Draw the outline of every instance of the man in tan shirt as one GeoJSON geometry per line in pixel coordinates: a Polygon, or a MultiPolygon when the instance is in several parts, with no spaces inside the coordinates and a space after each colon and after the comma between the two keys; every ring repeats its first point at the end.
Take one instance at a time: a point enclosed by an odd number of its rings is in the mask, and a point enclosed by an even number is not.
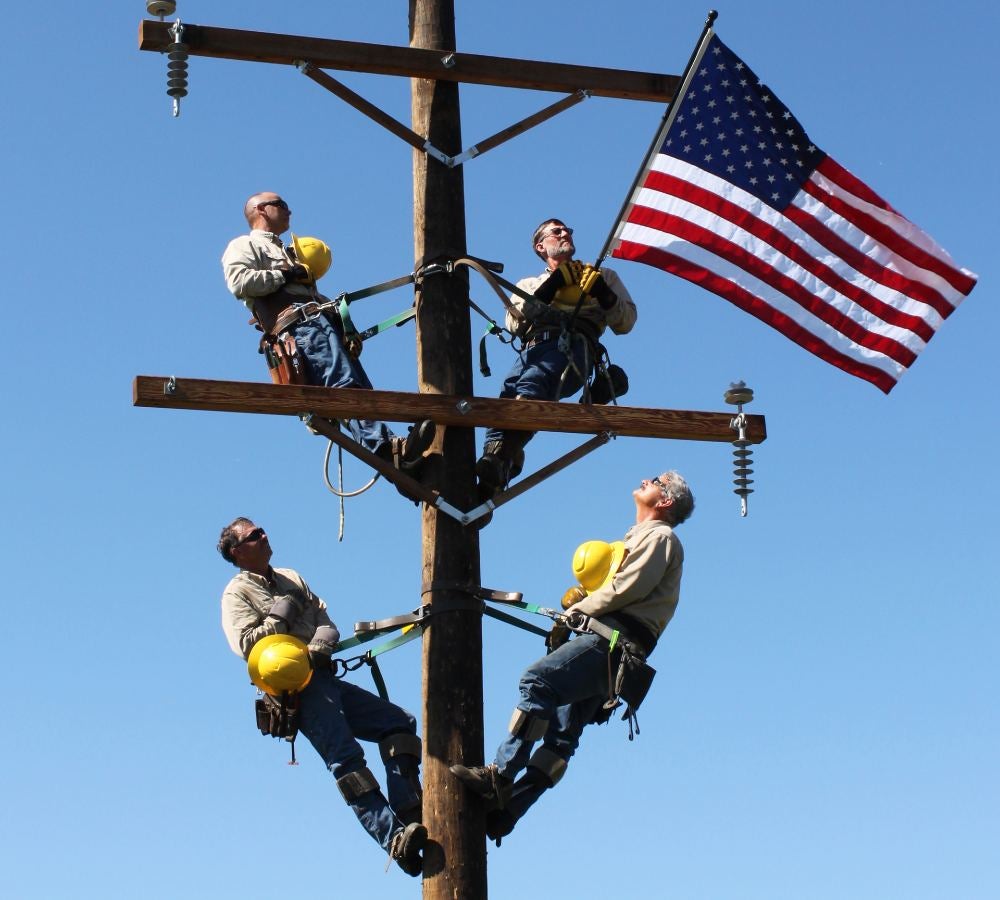
{"type": "Polygon", "coordinates": [[[617,671],[624,652],[646,659],[674,614],[679,598],[684,552],[673,528],[690,517],[695,499],[683,478],[674,470],[642,481],[632,493],[636,512],[635,522],[624,537],[625,556],[618,570],[605,584],[568,608],[565,619],[572,625],[592,616],[598,632],[585,630],[572,640],[553,646],[550,653],[527,668],[519,681],[520,698],[510,723],[508,737],[499,745],[493,764],[477,767],[454,765],[451,770],[467,788],[500,806],[487,814],[487,834],[498,841],[512,830],[517,821],[547,788],[554,786],[562,776],[586,725],[610,717],[609,698],[615,693],[608,674],[617,671]],[[606,635],[615,631],[621,635],[613,648],[606,635]],[[533,744],[543,738],[543,745],[532,753],[533,744]]]}
{"type": "MultiPolygon", "coordinates": [[[[358,358],[360,343],[350,352],[339,316],[308,312],[308,304],[328,300],[316,291],[308,269],[292,256],[279,237],[290,228],[291,210],[287,202],[274,192],[262,192],[249,197],[243,213],[252,231],[231,240],[221,259],[227,288],[251,310],[265,333],[273,335],[291,334],[298,352],[305,361],[309,383],[328,387],[372,389],[372,384],[358,358]]],[[[417,478],[423,455],[434,439],[435,423],[425,419],[414,425],[405,439],[396,437],[385,423],[377,420],[351,419],[346,424],[354,439],[369,450],[417,478]]]]}
{"type": "MultiPolygon", "coordinates": [[[[532,298],[527,300],[515,293],[510,302],[516,313],[507,312],[506,327],[523,340],[523,347],[504,382],[500,397],[557,400],[576,394],[593,372],[600,340],[607,328],[617,335],[630,332],[637,319],[636,306],[617,273],[604,267],[597,270],[574,259],[573,229],[554,217],[543,222],[532,233],[532,250],[547,266],[541,275],[521,279],[516,286],[532,298]]],[[[534,432],[491,428],[486,433],[483,453],[476,465],[480,500],[491,498],[521,472],[524,459],[523,449],[534,432]]]]}
{"type": "Polygon", "coordinates": [[[271,567],[272,553],[266,531],[242,516],[223,529],[217,546],[224,559],[241,568],[226,587],[222,599],[222,626],[231,649],[245,660],[258,640],[276,634],[290,634],[307,643],[312,675],[307,685],[298,693],[299,728],[321,756],[343,796],[365,830],[411,876],[420,875],[427,830],[421,823],[420,748],[414,717],[396,705],[335,676],[331,658],[341,636],[328,614],[326,604],[314,594],[296,570],[271,567]],[[367,764],[358,739],[377,742],[386,769],[387,799],[367,764]]]}

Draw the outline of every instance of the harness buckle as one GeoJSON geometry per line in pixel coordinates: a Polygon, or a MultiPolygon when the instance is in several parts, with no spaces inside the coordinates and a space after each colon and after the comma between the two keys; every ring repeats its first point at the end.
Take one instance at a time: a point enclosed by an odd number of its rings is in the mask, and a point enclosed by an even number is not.
{"type": "Polygon", "coordinates": [[[302,318],[301,321],[307,321],[317,317],[322,314],[323,309],[319,303],[315,301],[310,301],[297,307],[302,318]]]}

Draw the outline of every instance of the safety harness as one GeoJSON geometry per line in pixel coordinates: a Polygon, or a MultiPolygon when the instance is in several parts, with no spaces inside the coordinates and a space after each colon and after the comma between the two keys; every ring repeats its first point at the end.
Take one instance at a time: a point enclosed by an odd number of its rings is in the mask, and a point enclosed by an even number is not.
{"type": "Polygon", "coordinates": [[[421,266],[414,272],[351,292],[343,292],[334,299],[321,301],[314,285],[310,287],[314,299],[301,304],[291,299],[289,307],[278,313],[271,328],[267,328],[255,312],[252,322],[263,333],[258,350],[265,356],[272,381],[279,384],[304,384],[308,381],[304,364],[288,331],[291,327],[321,315],[340,321],[347,349],[357,357],[363,342],[391,328],[404,324],[416,315],[415,305],[361,331],[355,327],[350,312],[350,303],[412,283],[421,284],[426,277],[437,274],[453,275],[458,267],[468,268],[478,273],[495,293],[517,326],[514,333],[501,326],[470,298],[469,307],[488,322],[488,327],[480,339],[479,352],[480,370],[485,378],[491,375],[486,348],[486,338],[494,336],[520,353],[539,341],[559,337],[560,347],[569,361],[560,383],[560,390],[569,372],[575,370],[585,390],[580,402],[613,402],[627,390],[627,378],[621,368],[611,364],[606,348],[599,343],[597,333],[577,318],[586,294],[581,295],[571,313],[562,313],[549,307],[534,316],[527,316],[512,303],[504,289],[532,306],[539,304],[536,298],[501,276],[503,264],[469,256],[433,261],[421,266]],[[593,359],[594,377],[587,379],[576,365],[571,345],[573,340],[584,340],[588,356],[584,369],[589,373],[593,359]],[[603,400],[593,400],[591,395],[596,391],[603,400]]]}
{"type": "Polygon", "coordinates": [[[580,403],[613,403],[628,390],[628,379],[623,369],[611,363],[607,349],[600,343],[596,327],[577,318],[585,296],[582,292],[572,313],[563,313],[548,306],[529,316],[513,304],[504,289],[524,301],[529,309],[540,305],[536,298],[500,275],[503,270],[502,263],[489,263],[470,256],[445,262],[445,271],[450,274],[456,266],[465,266],[477,272],[497,294],[506,311],[517,324],[514,333],[501,327],[470,299],[470,307],[488,321],[489,325],[480,340],[480,372],[487,378],[491,374],[486,355],[486,339],[495,334],[504,344],[510,344],[519,353],[542,341],[558,338],[560,351],[566,356],[567,365],[562,374],[554,399],[561,396],[564,383],[570,372],[575,372],[583,387],[580,403]],[[582,342],[584,357],[583,371],[577,366],[573,349],[574,340],[582,342]]]}
{"type": "MultiPolygon", "coordinates": [[[[480,370],[485,377],[490,375],[485,341],[492,336],[520,353],[539,341],[558,337],[567,362],[557,393],[571,371],[575,370],[584,387],[580,403],[616,403],[629,384],[622,368],[611,364],[607,351],[598,341],[596,332],[589,334],[584,321],[573,325],[575,316],[553,310],[499,275],[504,265],[470,256],[455,258],[439,258],[424,262],[413,272],[326,300],[311,287],[313,299],[305,301],[282,291],[256,301],[253,322],[263,334],[258,350],[265,356],[272,381],[279,384],[308,384],[308,365],[299,352],[290,330],[297,324],[324,315],[338,324],[349,353],[359,354],[364,341],[415,318],[420,301],[420,290],[425,279],[439,274],[454,275],[461,267],[476,271],[493,290],[516,325],[514,333],[500,325],[469,297],[469,308],[489,323],[479,342],[480,370]],[[413,283],[418,294],[412,306],[360,332],[351,319],[350,307],[353,302],[413,283]],[[538,311],[542,319],[530,318],[512,303],[507,291],[538,311]],[[577,366],[572,342],[584,341],[584,372],[577,366]],[[269,297],[272,301],[264,310],[256,308],[269,297]],[[592,369],[593,373],[589,380],[583,376],[592,369]]],[[[510,489],[465,514],[396,470],[380,465],[367,450],[343,435],[341,423],[307,414],[301,417],[310,430],[328,438],[323,464],[324,485],[339,499],[340,515],[338,540],[344,539],[345,498],[358,496],[373,487],[382,472],[402,493],[417,502],[426,502],[467,525],[614,437],[607,431],[510,489]],[[343,485],[343,449],[375,468],[375,474],[358,489],[348,490],[343,485]],[[331,479],[329,469],[333,443],[338,443],[338,474],[336,486],[331,479]]]]}
{"type": "MultiPolygon", "coordinates": [[[[629,741],[640,733],[636,714],[651,685],[656,671],[646,663],[647,652],[640,643],[624,633],[620,627],[610,627],[596,619],[579,613],[568,616],[557,610],[524,601],[522,594],[463,584],[434,584],[425,587],[424,594],[442,590],[458,591],[467,598],[443,602],[439,600],[406,613],[378,620],[357,621],[354,625],[354,635],[338,643],[337,654],[356,648],[398,629],[399,634],[358,655],[345,658],[334,657],[331,661],[333,677],[341,678],[367,664],[380,698],[389,701],[389,693],[377,660],[379,656],[421,637],[435,615],[459,609],[478,611],[489,617],[548,639],[550,632],[514,615],[487,605],[493,603],[545,617],[577,634],[595,634],[607,643],[609,696],[594,723],[603,724],[620,705],[626,704],[622,719],[629,722],[629,741]],[[612,671],[615,652],[619,653],[617,669],[612,671]]],[[[297,765],[295,751],[300,703],[298,695],[285,692],[277,698],[259,691],[254,706],[257,726],[263,735],[286,740],[291,744],[291,765],[297,765]]]]}
{"type": "Polygon", "coordinates": [[[313,298],[305,302],[292,301],[291,305],[278,314],[272,327],[268,330],[256,314],[251,321],[263,333],[258,350],[265,355],[272,381],[278,384],[308,384],[307,373],[288,330],[301,323],[323,316],[340,326],[348,352],[356,357],[360,355],[362,342],[393,327],[404,324],[415,316],[415,309],[411,307],[361,331],[354,325],[350,312],[350,303],[415,282],[416,273],[406,275],[351,292],[344,292],[333,299],[323,301],[313,285],[311,289],[313,298]]]}
{"type": "MultiPolygon", "coordinates": [[[[640,732],[637,716],[638,709],[648,692],[656,672],[646,661],[648,650],[636,639],[625,632],[613,616],[609,617],[615,624],[610,626],[592,617],[579,613],[567,615],[556,610],[523,602],[519,595],[492,592],[488,598],[549,618],[555,623],[577,634],[594,634],[607,643],[609,695],[595,723],[604,724],[619,706],[625,704],[622,720],[629,722],[629,741],[640,732]],[[618,652],[617,669],[614,669],[614,658],[618,652]]],[[[512,616],[504,616],[495,611],[486,610],[487,614],[546,636],[548,646],[553,649],[548,640],[550,633],[533,627],[512,616]]]]}

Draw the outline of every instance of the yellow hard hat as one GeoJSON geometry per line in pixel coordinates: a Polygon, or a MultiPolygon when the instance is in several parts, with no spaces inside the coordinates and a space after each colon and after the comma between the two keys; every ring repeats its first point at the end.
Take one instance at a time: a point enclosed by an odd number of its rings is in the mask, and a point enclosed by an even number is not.
{"type": "Polygon", "coordinates": [[[619,541],[612,543],[594,540],[585,542],[578,547],[574,554],[573,561],[574,574],[581,585],[588,593],[595,591],[607,585],[617,572],[625,555],[625,547],[623,542],[619,541]]]}
{"type": "Polygon", "coordinates": [[[317,281],[325,275],[332,265],[332,252],[327,244],[318,238],[306,236],[302,237],[297,236],[293,233],[291,237],[297,262],[305,266],[310,272],[313,282],[317,281]]]}
{"type": "Polygon", "coordinates": [[[312,676],[307,645],[296,637],[286,634],[275,634],[266,636],[253,645],[248,660],[248,669],[251,680],[257,687],[269,695],[276,696],[286,692],[295,693],[306,687],[312,676]]]}

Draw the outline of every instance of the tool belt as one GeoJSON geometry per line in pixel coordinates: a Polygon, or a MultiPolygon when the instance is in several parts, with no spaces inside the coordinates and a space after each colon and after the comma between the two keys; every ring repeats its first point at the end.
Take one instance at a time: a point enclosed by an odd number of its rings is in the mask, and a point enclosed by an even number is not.
{"type": "Polygon", "coordinates": [[[266,334],[261,338],[258,352],[264,355],[272,382],[281,385],[304,385],[310,383],[306,362],[299,350],[292,335],[285,333],[277,336],[266,334]]]}
{"type": "MultiPolygon", "coordinates": [[[[620,366],[608,363],[603,369],[596,368],[591,378],[590,393],[590,403],[600,405],[606,404],[613,400],[623,396],[628,392],[629,382],[627,374],[620,366]]],[[[605,353],[604,348],[599,345],[599,349],[605,353]]]]}
{"type": "Polygon", "coordinates": [[[557,327],[551,324],[539,322],[529,327],[523,339],[525,348],[529,347],[547,340],[554,340],[560,337],[564,330],[583,337],[588,340],[595,350],[599,344],[600,328],[587,320],[566,318],[562,326],[557,327]]]}
{"type": "MultiPolygon", "coordinates": [[[[305,385],[311,383],[307,364],[298,350],[293,337],[286,332],[296,325],[321,315],[328,320],[338,335],[343,335],[344,329],[339,313],[329,302],[310,301],[302,297],[280,290],[256,300],[253,307],[254,319],[259,330],[263,332],[258,351],[265,356],[272,382],[283,385],[305,385]]],[[[356,356],[361,353],[358,349],[352,355],[356,356]]]]}
{"type": "Polygon", "coordinates": [[[611,687],[611,697],[623,701],[631,713],[637,711],[648,692],[657,671],[647,664],[644,656],[633,653],[623,647],[622,653],[614,683],[611,687]]]}
{"type": "Polygon", "coordinates": [[[561,329],[547,329],[532,332],[524,343],[524,348],[526,349],[546,341],[558,339],[561,334],[561,329]]]}
{"type": "Polygon", "coordinates": [[[299,304],[306,302],[310,299],[308,295],[296,294],[282,288],[269,294],[254,298],[252,309],[255,320],[262,331],[266,334],[276,335],[280,332],[276,326],[279,316],[299,304]]]}
{"type": "Polygon", "coordinates": [[[633,718],[648,692],[657,671],[646,663],[647,654],[655,647],[656,640],[645,627],[631,620],[622,621],[625,617],[608,617],[605,623],[589,618],[586,628],[606,641],[612,658],[616,651],[620,651],[618,666],[613,678],[609,678],[609,699],[604,705],[608,714],[622,702],[626,704],[626,715],[633,718]],[[631,627],[631,635],[626,631],[625,627],[631,627]]]}
{"type": "Polygon", "coordinates": [[[294,742],[298,732],[299,699],[297,695],[291,695],[284,693],[279,700],[265,693],[255,701],[255,710],[257,726],[263,735],[269,735],[276,738],[281,738],[294,742]]]}
{"type": "Polygon", "coordinates": [[[274,326],[271,333],[276,336],[280,336],[290,328],[306,320],[308,316],[304,310],[298,306],[290,307],[280,312],[276,318],[274,326]]]}

